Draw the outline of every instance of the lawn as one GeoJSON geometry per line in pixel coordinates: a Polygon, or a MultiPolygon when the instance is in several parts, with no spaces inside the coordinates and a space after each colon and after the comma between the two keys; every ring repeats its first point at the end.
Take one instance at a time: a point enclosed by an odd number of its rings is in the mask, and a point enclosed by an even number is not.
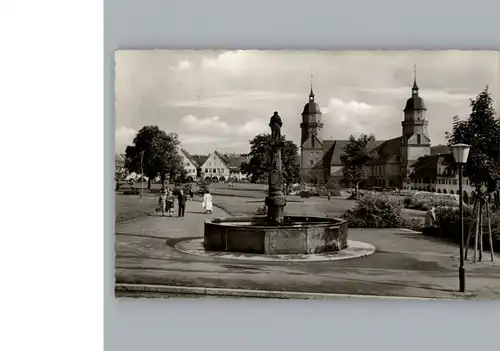
{"type": "Polygon", "coordinates": [[[157,196],[153,196],[150,194],[146,194],[140,202],[140,195],[127,195],[115,194],[115,213],[116,211],[115,222],[117,223],[141,217],[146,215],[147,211],[151,209],[156,207],[158,199],[157,196]]]}
{"type": "MultiPolygon", "coordinates": [[[[288,202],[285,209],[285,213],[289,215],[306,216],[319,216],[340,217],[356,203],[355,200],[351,200],[339,198],[333,198],[329,201],[325,198],[321,197],[301,198],[297,196],[287,196],[288,202]]],[[[213,195],[214,204],[233,215],[240,216],[251,215],[256,213],[257,208],[264,205],[264,197],[259,198],[224,196],[213,195]]],[[[422,211],[403,209],[403,215],[408,218],[419,218],[423,220],[426,212],[422,211]]]]}

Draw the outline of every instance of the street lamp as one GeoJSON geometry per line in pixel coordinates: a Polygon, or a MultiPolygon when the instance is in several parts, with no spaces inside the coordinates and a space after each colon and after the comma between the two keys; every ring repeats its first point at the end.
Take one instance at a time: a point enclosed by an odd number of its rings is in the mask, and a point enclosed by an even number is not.
{"type": "Polygon", "coordinates": [[[459,176],[459,204],[460,226],[460,233],[461,237],[460,242],[460,255],[459,278],[459,286],[460,292],[465,292],[465,279],[464,256],[464,231],[463,208],[463,168],[467,161],[470,149],[470,145],[464,144],[456,144],[451,146],[452,151],[454,159],[458,166],[459,176]]]}

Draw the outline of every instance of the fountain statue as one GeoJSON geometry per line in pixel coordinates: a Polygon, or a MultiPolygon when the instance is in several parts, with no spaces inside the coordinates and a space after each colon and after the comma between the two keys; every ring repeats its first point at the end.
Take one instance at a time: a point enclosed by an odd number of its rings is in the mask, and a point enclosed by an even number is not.
{"type": "Polygon", "coordinates": [[[284,211],[287,201],[283,191],[283,176],[281,152],[284,146],[284,140],[281,134],[281,128],[283,124],[278,112],[274,112],[270,120],[271,134],[269,138],[270,154],[269,189],[265,202],[267,209],[267,216],[260,216],[221,218],[206,221],[204,231],[204,248],[208,251],[219,251],[241,253],[252,253],[269,255],[282,254],[309,254],[345,250],[348,242],[347,238],[348,234],[347,222],[341,219],[311,216],[286,216],[284,211]]]}
{"type": "Polygon", "coordinates": [[[283,223],[284,219],[284,208],[286,205],[286,199],[283,192],[283,178],[281,152],[284,146],[284,141],[282,140],[281,133],[282,122],[278,112],[274,112],[274,114],[271,118],[269,126],[271,127],[271,135],[269,140],[270,148],[270,163],[271,167],[269,175],[269,188],[268,195],[265,200],[265,203],[267,207],[267,220],[269,225],[278,225],[283,223]]]}

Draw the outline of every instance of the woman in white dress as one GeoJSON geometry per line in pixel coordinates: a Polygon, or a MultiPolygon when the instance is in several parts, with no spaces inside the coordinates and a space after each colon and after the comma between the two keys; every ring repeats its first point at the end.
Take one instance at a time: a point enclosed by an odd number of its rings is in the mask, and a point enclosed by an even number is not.
{"type": "Polygon", "coordinates": [[[209,191],[207,189],[204,195],[202,205],[205,212],[206,213],[212,213],[212,197],[209,191]]]}

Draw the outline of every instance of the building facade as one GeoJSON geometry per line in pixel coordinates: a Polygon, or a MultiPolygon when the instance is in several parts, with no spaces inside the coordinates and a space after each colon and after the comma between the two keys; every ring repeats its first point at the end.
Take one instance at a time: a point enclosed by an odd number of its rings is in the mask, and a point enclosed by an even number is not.
{"type": "Polygon", "coordinates": [[[180,149],[180,154],[182,158],[183,165],[186,172],[186,177],[187,181],[191,182],[196,180],[197,178],[197,171],[199,167],[197,163],[191,155],[184,149],[180,149]]]}
{"type": "Polygon", "coordinates": [[[230,166],[225,157],[215,150],[213,153],[209,154],[205,161],[201,166],[201,172],[200,176],[204,179],[209,180],[225,181],[229,179],[230,173],[230,166]]]}
{"type": "MultiPolygon", "coordinates": [[[[431,141],[428,130],[429,124],[425,102],[420,94],[415,71],[410,96],[404,105],[401,135],[392,139],[372,142],[367,147],[376,152],[377,158],[367,163],[363,169],[365,180],[360,186],[364,187],[395,188],[456,194],[458,190],[458,178],[453,167],[453,158],[450,152],[431,156],[431,141]]],[[[321,136],[321,130],[323,126],[321,119],[321,111],[311,87],[309,99],[302,112],[301,135],[301,175],[303,183],[313,183],[321,185],[330,181],[337,183],[342,187],[349,187],[353,185],[344,177],[341,156],[349,140],[324,140],[321,136]]],[[[470,198],[473,190],[465,176],[464,183],[464,196],[470,198]]]]}

